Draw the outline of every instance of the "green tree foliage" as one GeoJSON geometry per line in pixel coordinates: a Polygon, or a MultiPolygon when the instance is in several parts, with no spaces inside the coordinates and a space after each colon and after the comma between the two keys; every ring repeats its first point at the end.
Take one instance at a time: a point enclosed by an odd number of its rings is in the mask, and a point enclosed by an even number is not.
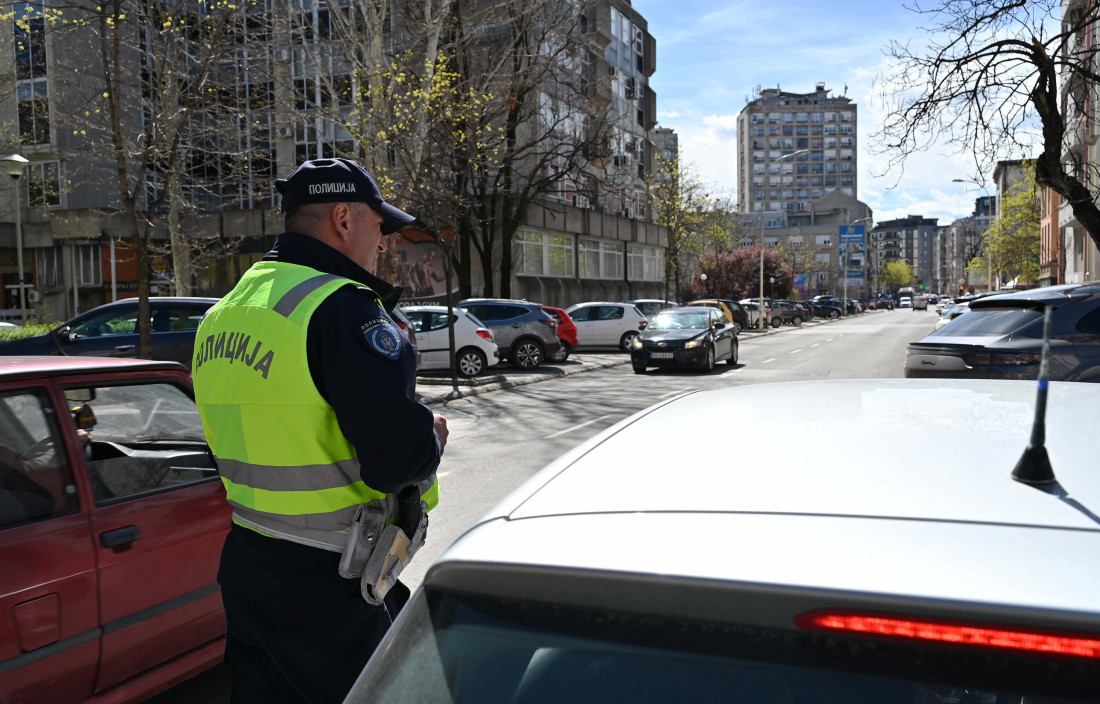
{"type": "Polygon", "coordinates": [[[683,163],[679,153],[667,159],[657,155],[655,162],[655,174],[650,183],[650,193],[657,222],[668,229],[668,239],[665,255],[665,298],[669,300],[671,291],[680,292],[686,270],[705,253],[729,245],[728,224],[715,214],[712,205],[715,201],[709,196],[699,175],[691,166],[683,163]]]}
{"type": "Polygon", "coordinates": [[[1037,190],[1034,162],[1024,162],[1024,177],[1010,187],[1002,199],[998,216],[985,233],[986,247],[981,255],[971,260],[969,268],[985,272],[989,267],[1004,279],[1018,279],[1029,282],[1037,281],[1040,274],[1039,258],[1041,233],[1040,226],[1041,213],[1037,190]]]}
{"type": "Polygon", "coordinates": [[[910,285],[916,280],[912,267],[904,261],[899,259],[895,259],[887,262],[884,266],[881,277],[881,282],[885,287],[897,290],[898,288],[910,285]]]}

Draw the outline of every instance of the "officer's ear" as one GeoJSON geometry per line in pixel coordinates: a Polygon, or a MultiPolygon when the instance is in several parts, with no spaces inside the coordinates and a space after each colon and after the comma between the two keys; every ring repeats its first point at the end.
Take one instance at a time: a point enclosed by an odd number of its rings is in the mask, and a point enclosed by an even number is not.
{"type": "Polygon", "coordinates": [[[346,240],[350,239],[354,215],[349,205],[345,203],[337,203],[333,207],[329,215],[330,220],[338,236],[342,240],[346,240]]]}

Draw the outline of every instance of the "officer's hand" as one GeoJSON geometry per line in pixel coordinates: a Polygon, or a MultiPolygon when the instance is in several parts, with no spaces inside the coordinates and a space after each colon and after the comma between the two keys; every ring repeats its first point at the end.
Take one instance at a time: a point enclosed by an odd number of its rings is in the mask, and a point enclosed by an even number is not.
{"type": "Polygon", "coordinates": [[[449,433],[446,418],[438,414],[434,414],[434,428],[436,433],[440,440],[441,444],[445,447],[449,433]]]}

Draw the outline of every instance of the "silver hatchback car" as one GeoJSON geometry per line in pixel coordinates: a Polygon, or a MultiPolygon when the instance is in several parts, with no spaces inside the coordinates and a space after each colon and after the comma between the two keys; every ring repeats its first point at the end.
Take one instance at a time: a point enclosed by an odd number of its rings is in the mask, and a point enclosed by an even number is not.
{"type": "Polygon", "coordinates": [[[433,566],[350,692],[347,702],[507,703],[732,701],[765,704],[991,704],[1096,701],[1100,698],[1100,440],[1100,386],[1052,382],[1048,402],[1047,443],[1057,482],[1037,489],[1009,477],[1026,444],[1036,395],[1034,382],[900,379],[750,385],[684,395],[638,413],[570,451],[535,476],[461,537],[433,566]],[[732,461],[724,438],[731,424],[754,441],[732,461]],[[772,419],[792,407],[830,409],[779,425],[772,419]],[[854,424],[861,429],[858,452],[834,439],[854,424]]]}
{"type": "Polygon", "coordinates": [[[477,298],[460,301],[456,306],[465,309],[486,325],[493,333],[501,357],[510,360],[514,367],[527,370],[537,368],[560,349],[561,343],[557,336],[557,321],[541,309],[540,304],[522,300],[477,298]]]}

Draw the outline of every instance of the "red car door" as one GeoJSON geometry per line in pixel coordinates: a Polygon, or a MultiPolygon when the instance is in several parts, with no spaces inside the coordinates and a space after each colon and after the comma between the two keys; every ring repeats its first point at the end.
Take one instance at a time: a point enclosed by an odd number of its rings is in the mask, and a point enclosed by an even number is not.
{"type": "Polygon", "coordinates": [[[98,574],[102,644],[101,663],[94,690],[98,693],[187,653],[198,652],[203,663],[220,657],[226,627],[216,577],[221,548],[230,524],[230,511],[206,445],[200,421],[184,374],[126,380],[62,381],[66,396],[83,399],[96,417],[86,463],[94,501],[89,516],[98,574]]]}
{"type": "Polygon", "coordinates": [[[83,700],[92,694],[99,653],[99,630],[95,562],[86,509],[82,504],[71,458],[81,451],[67,409],[58,406],[59,397],[43,382],[0,382],[0,702],[50,702],[61,704],[83,700]]]}

